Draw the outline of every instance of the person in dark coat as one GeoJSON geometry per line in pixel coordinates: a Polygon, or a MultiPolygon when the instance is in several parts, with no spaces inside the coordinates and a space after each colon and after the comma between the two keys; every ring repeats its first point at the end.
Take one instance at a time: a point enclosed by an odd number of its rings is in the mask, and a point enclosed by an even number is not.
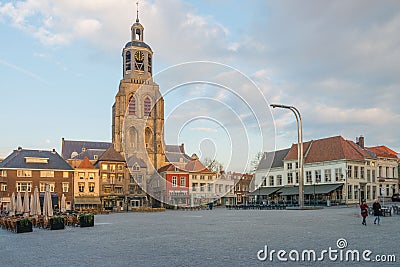
{"type": "Polygon", "coordinates": [[[363,219],[362,224],[366,226],[366,218],[368,215],[368,205],[367,205],[365,200],[363,200],[361,206],[360,204],[361,215],[363,219]]]}
{"type": "Polygon", "coordinates": [[[375,225],[377,221],[379,226],[380,222],[381,210],[381,206],[378,199],[376,199],[374,203],[372,208],[373,208],[374,215],[375,219],[374,218],[374,223],[375,225]]]}

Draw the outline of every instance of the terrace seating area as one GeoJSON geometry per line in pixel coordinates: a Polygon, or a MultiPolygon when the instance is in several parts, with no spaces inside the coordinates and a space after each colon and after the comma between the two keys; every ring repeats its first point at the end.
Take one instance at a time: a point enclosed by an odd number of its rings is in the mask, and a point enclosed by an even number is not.
{"type": "Polygon", "coordinates": [[[0,216],[0,228],[11,231],[17,233],[21,233],[18,230],[18,225],[29,226],[31,229],[23,232],[31,232],[32,227],[40,229],[45,229],[54,230],[63,229],[67,226],[72,227],[88,227],[80,225],[82,221],[81,217],[86,217],[84,221],[89,221],[91,227],[93,226],[94,214],[84,213],[79,214],[75,213],[69,214],[66,213],[62,214],[58,214],[55,216],[47,218],[43,215],[26,217],[20,216],[0,216]],[[54,225],[58,225],[55,228],[54,225]]]}

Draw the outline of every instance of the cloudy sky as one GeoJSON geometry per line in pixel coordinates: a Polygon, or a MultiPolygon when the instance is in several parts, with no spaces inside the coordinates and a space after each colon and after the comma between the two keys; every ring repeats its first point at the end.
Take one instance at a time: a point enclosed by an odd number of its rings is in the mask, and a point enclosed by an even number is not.
{"type": "MultiPolygon", "coordinates": [[[[241,73],[255,83],[255,89],[238,89],[252,109],[262,110],[257,98],[259,89],[268,103],[276,102],[295,106],[303,113],[304,140],[340,135],[353,141],[359,135],[365,136],[367,146],[386,145],[399,152],[400,98],[400,7],[399,1],[306,1],[258,1],[210,0],[202,1],[162,0],[144,1],[139,2],[140,21],[145,28],[145,40],[154,50],[154,72],[160,72],[173,65],[193,61],[208,61],[221,63],[241,73]]],[[[56,1],[44,0],[9,1],[0,0],[0,76],[1,108],[0,157],[5,157],[18,147],[60,150],[61,138],[107,141],[111,140],[111,108],[122,75],[121,50],[130,37],[130,28],[136,17],[136,0],[60,0],[56,1]]],[[[262,144],[256,143],[263,150],[288,147],[298,139],[294,116],[284,110],[269,111],[275,122],[276,138],[262,135],[262,144]]],[[[175,139],[166,132],[167,144],[184,141],[189,153],[198,152],[198,140],[190,144],[190,138],[175,139]]],[[[203,141],[207,132],[215,134],[217,126],[209,121],[209,125],[199,123],[187,129],[197,129],[203,141]]],[[[166,115],[173,114],[175,100],[165,102],[166,115]]],[[[211,116],[210,104],[199,108],[206,116],[211,116]]],[[[230,110],[235,109],[237,102],[230,101],[230,110]]],[[[218,159],[226,164],[223,152],[218,159]]],[[[246,114],[238,114],[239,119],[246,114]]],[[[219,90],[216,94],[225,94],[219,90]]]]}

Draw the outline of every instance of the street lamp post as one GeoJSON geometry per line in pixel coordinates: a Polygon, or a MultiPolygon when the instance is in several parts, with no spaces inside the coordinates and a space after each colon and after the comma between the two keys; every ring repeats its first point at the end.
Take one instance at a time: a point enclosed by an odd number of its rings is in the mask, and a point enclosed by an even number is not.
{"type": "Polygon", "coordinates": [[[299,176],[299,205],[301,209],[304,208],[304,191],[303,187],[304,183],[303,176],[304,160],[303,147],[302,126],[302,118],[300,113],[298,109],[293,106],[290,106],[278,104],[271,104],[270,106],[273,108],[282,108],[291,110],[295,115],[297,123],[298,133],[298,154],[299,176]]]}

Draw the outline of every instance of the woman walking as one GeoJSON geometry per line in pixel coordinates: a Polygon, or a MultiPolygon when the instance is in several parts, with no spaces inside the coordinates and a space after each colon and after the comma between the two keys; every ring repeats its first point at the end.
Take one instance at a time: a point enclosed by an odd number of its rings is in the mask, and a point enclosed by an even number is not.
{"type": "Polygon", "coordinates": [[[374,223],[375,225],[378,221],[378,226],[380,223],[381,207],[381,206],[378,199],[376,199],[374,203],[372,208],[373,208],[375,220],[374,218],[374,223]]]}
{"type": "Polygon", "coordinates": [[[361,205],[360,206],[361,211],[361,215],[363,218],[362,224],[366,226],[366,218],[368,215],[368,205],[367,205],[365,200],[363,200],[361,205]]]}

